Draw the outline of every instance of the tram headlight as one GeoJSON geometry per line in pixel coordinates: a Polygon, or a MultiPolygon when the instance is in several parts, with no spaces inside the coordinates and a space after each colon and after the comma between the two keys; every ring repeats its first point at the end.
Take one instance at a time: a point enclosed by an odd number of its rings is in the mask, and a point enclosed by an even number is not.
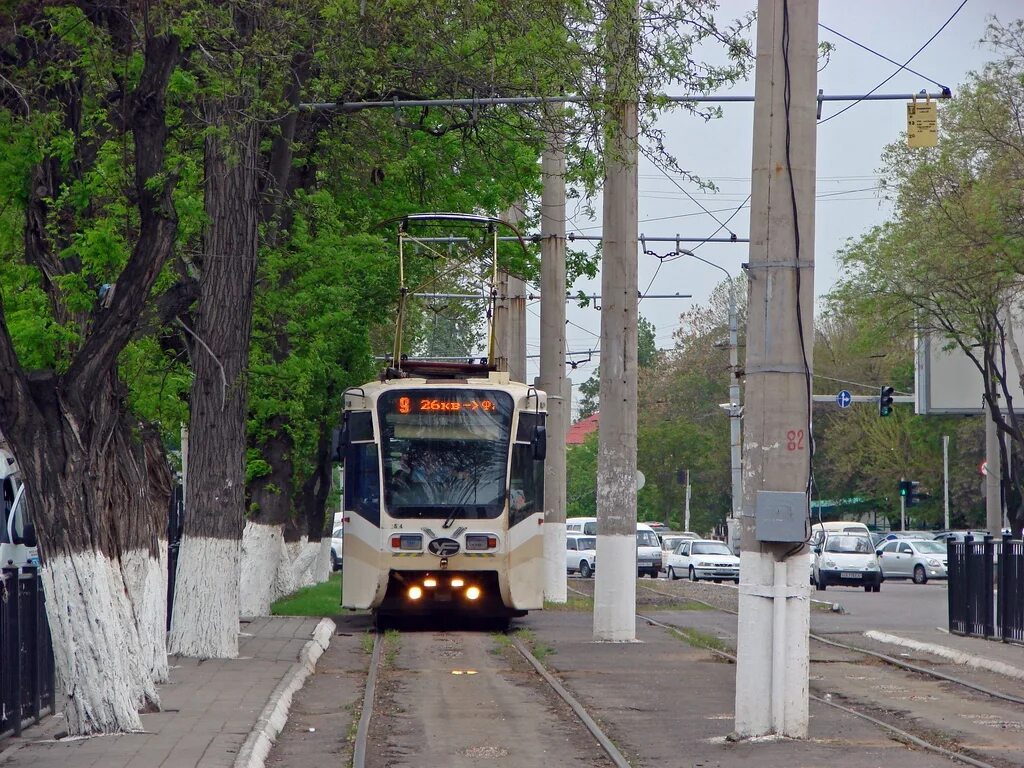
{"type": "Polygon", "coordinates": [[[489,534],[467,534],[465,537],[465,549],[468,551],[483,551],[497,548],[497,537],[489,534]]]}
{"type": "Polygon", "coordinates": [[[464,580],[461,578],[456,577],[456,578],[451,579],[450,586],[453,588],[460,588],[464,586],[464,580]]]}
{"type": "Polygon", "coordinates": [[[432,578],[426,578],[423,583],[424,587],[433,588],[437,586],[436,579],[432,578]]]}
{"type": "Polygon", "coordinates": [[[474,601],[478,599],[481,595],[481,591],[478,587],[474,586],[469,586],[465,591],[465,595],[468,600],[474,601]]]}
{"type": "Polygon", "coordinates": [[[423,591],[421,587],[417,586],[411,586],[408,591],[408,596],[412,601],[419,600],[423,595],[423,591]]]}

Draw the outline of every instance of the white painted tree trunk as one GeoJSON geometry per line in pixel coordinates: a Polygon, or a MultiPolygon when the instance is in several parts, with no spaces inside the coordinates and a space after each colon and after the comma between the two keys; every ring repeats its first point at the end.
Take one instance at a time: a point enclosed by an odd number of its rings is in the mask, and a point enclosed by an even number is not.
{"type": "Polygon", "coordinates": [[[65,710],[68,732],[74,735],[136,731],[141,729],[139,708],[158,703],[155,686],[148,672],[120,564],[97,552],[82,552],[69,555],[59,554],[49,557],[42,572],[48,620],[52,637],[58,678],[66,695],[65,710]]]}
{"type": "Polygon", "coordinates": [[[197,658],[234,658],[238,657],[239,607],[239,565],[241,542],[234,540],[200,537],[191,537],[186,534],[182,539],[177,566],[172,624],[168,644],[170,653],[197,658]],[[184,612],[185,605],[197,606],[201,609],[184,612]],[[223,577],[211,578],[214,573],[223,577]]]}
{"type": "Polygon", "coordinates": [[[328,536],[323,536],[318,543],[318,552],[312,569],[313,577],[315,583],[322,583],[328,581],[332,571],[331,552],[331,538],[328,536]]]}
{"type": "Polygon", "coordinates": [[[283,525],[266,525],[247,521],[243,532],[239,590],[239,610],[241,616],[270,616],[271,603],[278,598],[276,583],[280,566],[287,556],[283,535],[283,525]]]}
{"type": "Polygon", "coordinates": [[[166,642],[167,552],[165,539],[158,543],[159,558],[155,558],[146,550],[140,549],[126,552],[121,561],[121,570],[133,612],[140,639],[143,665],[149,677],[156,683],[165,683],[168,678],[168,668],[166,642]]]}
{"type": "Polygon", "coordinates": [[[291,542],[287,544],[288,551],[290,558],[293,587],[293,591],[316,584],[313,574],[313,571],[320,548],[318,542],[309,542],[307,537],[303,536],[298,542],[291,542]]]}

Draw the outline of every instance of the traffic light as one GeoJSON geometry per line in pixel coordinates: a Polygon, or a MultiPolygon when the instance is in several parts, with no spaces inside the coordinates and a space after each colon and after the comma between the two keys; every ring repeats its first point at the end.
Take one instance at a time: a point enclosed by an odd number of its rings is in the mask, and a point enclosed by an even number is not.
{"type": "Polygon", "coordinates": [[[880,388],[879,401],[879,415],[883,417],[889,416],[892,412],[894,387],[886,385],[880,388]]]}
{"type": "Polygon", "coordinates": [[[901,480],[899,483],[899,495],[905,499],[905,507],[911,507],[927,496],[919,491],[920,484],[918,481],[906,480],[901,480]]]}

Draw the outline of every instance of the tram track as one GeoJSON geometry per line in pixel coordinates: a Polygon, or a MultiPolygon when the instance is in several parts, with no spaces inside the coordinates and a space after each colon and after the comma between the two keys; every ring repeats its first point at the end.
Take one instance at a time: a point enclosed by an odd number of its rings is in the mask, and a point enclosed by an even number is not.
{"type": "MultiPolygon", "coordinates": [[[[523,740],[523,733],[504,734],[499,730],[534,716],[546,725],[535,730],[531,735],[543,740],[546,727],[550,730],[550,708],[531,691],[520,697],[505,684],[493,682],[499,676],[511,680],[516,674],[497,667],[486,669],[479,645],[489,643],[496,649],[500,638],[508,638],[508,644],[530,669],[534,684],[542,686],[564,705],[564,715],[556,725],[559,730],[576,728],[591,745],[596,743],[608,761],[595,759],[593,751],[581,749],[576,763],[567,756],[557,764],[599,767],[630,768],[630,763],[587,710],[535,656],[528,645],[513,633],[447,632],[443,635],[445,643],[461,646],[460,650],[449,649],[443,654],[453,659],[474,659],[483,669],[452,669],[450,675],[435,674],[433,679],[438,686],[434,694],[438,700],[449,702],[466,695],[466,680],[476,676],[488,689],[479,702],[480,707],[494,706],[497,713],[488,720],[487,733],[480,736],[477,744],[462,748],[463,755],[498,756],[506,749],[500,745],[523,740]],[[537,711],[523,713],[523,708],[530,709],[530,702],[536,703],[537,711]],[[516,717],[505,716],[506,710],[516,712],[516,717]],[[499,695],[507,697],[508,701],[498,701],[499,695]]],[[[375,633],[360,716],[354,739],[352,768],[372,768],[383,763],[370,757],[375,731],[378,737],[384,726],[377,722],[382,708],[381,681],[389,676],[399,680],[404,674],[394,665],[402,666],[402,645],[407,643],[422,646],[441,635],[428,632],[396,632],[398,650],[392,654],[384,654],[385,634],[375,633]],[[385,656],[397,657],[385,663],[385,656]]],[[[411,730],[436,731],[452,725],[425,722],[421,730],[413,725],[411,730]]],[[[430,717],[430,707],[416,706],[416,717],[430,717]]],[[[529,686],[530,682],[517,677],[515,686],[529,686]]],[[[416,665],[417,654],[414,649],[407,662],[416,665]]],[[[459,765],[456,755],[446,765],[459,765]]],[[[552,744],[565,741],[564,734],[552,744]]],[[[420,701],[414,696],[409,696],[409,701],[420,701]]],[[[428,759],[421,755],[417,759],[422,761],[428,759]]],[[[408,763],[422,765],[430,762],[408,763]]]]}
{"type": "MultiPolygon", "coordinates": [[[[821,691],[821,695],[809,693],[810,700],[850,714],[880,727],[898,739],[928,751],[976,768],[1003,768],[1015,764],[999,759],[995,762],[990,762],[978,756],[944,746],[931,738],[928,733],[915,733],[891,721],[897,719],[892,712],[880,707],[871,707],[863,702],[840,704],[835,699],[845,697],[840,693],[821,691]],[[884,716],[882,718],[862,710],[871,709],[884,716]]],[[[814,633],[809,633],[810,641],[881,661],[888,666],[978,693],[995,700],[1024,707],[1024,698],[1002,692],[926,667],[908,662],[873,650],[830,639],[814,633]]],[[[638,612],[637,617],[650,624],[682,635],[681,628],[638,612]]],[[[687,595],[685,599],[728,614],[737,615],[737,611],[687,595]]],[[[706,647],[707,651],[716,656],[735,663],[736,655],[718,648],[706,647]]],[[[666,597],[679,598],[679,595],[660,590],[638,583],[639,588],[666,597]]]]}

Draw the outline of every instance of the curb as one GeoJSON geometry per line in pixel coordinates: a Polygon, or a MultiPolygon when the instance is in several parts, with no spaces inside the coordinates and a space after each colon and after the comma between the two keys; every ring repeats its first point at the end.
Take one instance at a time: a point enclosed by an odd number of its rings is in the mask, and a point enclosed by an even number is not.
{"type": "Polygon", "coordinates": [[[865,637],[880,642],[904,647],[932,654],[958,664],[965,665],[993,672],[1024,681],[1024,670],[1006,663],[989,659],[939,645],[915,640],[873,630],[864,631],[865,637]]]}
{"type": "Polygon", "coordinates": [[[305,644],[296,663],[275,688],[262,712],[238,753],[233,764],[234,768],[262,768],[273,744],[286,723],[294,694],[303,687],[306,679],[315,669],[317,661],[329,645],[336,628],[333,620],[322,618],[312,633],[312,639],[305,644]]]}

